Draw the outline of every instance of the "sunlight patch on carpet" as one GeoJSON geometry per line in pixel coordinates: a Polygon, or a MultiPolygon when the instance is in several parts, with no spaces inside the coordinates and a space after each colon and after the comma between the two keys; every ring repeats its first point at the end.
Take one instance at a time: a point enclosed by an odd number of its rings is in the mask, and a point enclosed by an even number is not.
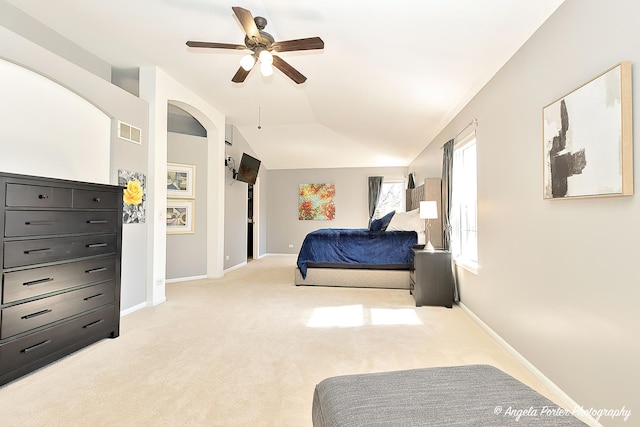
{"type": "Polygon", "coordinates": [[[314,310],[306,324],[307,327],[314,328],[329,328],[336,327],[340,328],[364,326],[368,324],[378,326],[401,325],[421,325],[422,323],[418,317],[414,309],[386,309],[378,308],[366,309],[361,305],[349,305],[347,306],[319,307],[314,310]]]}

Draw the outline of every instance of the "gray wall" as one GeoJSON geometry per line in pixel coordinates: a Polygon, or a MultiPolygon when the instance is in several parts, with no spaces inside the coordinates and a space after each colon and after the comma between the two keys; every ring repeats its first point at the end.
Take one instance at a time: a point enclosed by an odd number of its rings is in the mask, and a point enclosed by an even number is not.
{"type": "MultiPolygon", "coordinates": [[[[638,1],[567,0],[557,11],[428,147],[410,167],[422,176],[439,173],[442,143],[454,136],[476,116],[478,120],[477,138],[478,160],[478,229],[480,270],[477,276],[461,269],[460,291],[462,302],[579,404],[587,408],[626,408],[632,410],[632,424],[640,421],[640,401],[637,390],[640,379],[640,318],[637,307],[640,294],[637,268],[640,233],[640,200],[639,196],[572,200],[546,201],[542,199],[542,108],[624,59],[633,62],[633,80],[640,83],[640,27],[637,23],[640,7],[638,1]]],[[[639,177],[640,150],[635,150],[635,175],[639,177]]],[[[634,128],[640,126],[640,108],[634,108],[634,128]]],[[[605,425],[623,425],[623,419],[603,419],[605,425]]],[[[640,105],[637,86],[633,96],[634,105],[640,105]]]]}
{"type": "Polygon", "coordinates": [[[195,178],[195,200],[194,233],[182,234],[168,234],[166,245],[166,280],[206,276],[207,244],[207,223],[206,219],[207,203],[207,138],[178,133],[168,132],[167,137],[167,162],[195,165],[196,169],[195,178]]]}
{"type": "MultiPolygon", "coordinates": [[[[228,269],[242,264],[247,261],[247,230],[248,208],[248,184],[232,179],[232,171],[228,167],[225,173],[225,253],[224,268],[228,269]]],[[[225,154],[231,157],[235,163],[235,169],[238,170],[243,152],[257,158],[257,156],[235,126],[227,125],[225,131],[225,140],[231,142],[233,145],[225,145],[225,154]]],[[[266,174],[265,167],[261,165],[258,176],[260,180],[260,193],[254,194],[254,198],[258,197],[262,199],[264,192],[263,178],[266,174]]],[[[261,207],[262,212],[255,212],[255,220],[264,225],[264,211],[261,207]]],[[[260,244],[264,245],[262,238],[260,244]]]]}
{"type": "Polygon", "coordinates": [[[267,245],[266,249],[268,253],[285,253],[294,254],[298,253],[305,236],[310,232],[322,228],[366,228],[368,224],[368,176],[385,176],[391,178],[402,178],[408,174],[407,169],[402,167],[379,168],[298,169],[284,170],[268,170],[267,209],[267,245]],[[298,220],[298,193],[299,185],[309,183],[334,183],[336,188],[335,203],[336,209],[335,220],[331,221],[298,220]]]}
{"type": "MultiPolygon", "coordinates": [[[[120,168],[147,174],[148,169],[147,158],[149,139],[149,112],[147,103],[114,85],[109,82],[109,65],[98,60],[94,56],[56,35],[33,19],[21,13],[16,13],[15,8],[0,0],[0,57],[35,71],[69,89],[95,105],[112,118],[111,145],[111,184],[117,184],[117,173],[120,168]],[[142,145],[134,144],[117,138],[117,119],[142,129],[142,145]]],[[[122,290],[121,307],[125,310],[145,303],[146,299],[147,243],[147,228],[145,224],[127,225],[123,227],[122,290]]],[[[68,158],[74,158],[74,153],[70,152],[68,158]]],[[[61,144],[60,150],[65,150],[65,145],[61,144]]],[[[11,142],[2,140],[0,145],[11,142]]],[[[28,163],[29,159],[25,157],[24,162],[28,163]]]]}

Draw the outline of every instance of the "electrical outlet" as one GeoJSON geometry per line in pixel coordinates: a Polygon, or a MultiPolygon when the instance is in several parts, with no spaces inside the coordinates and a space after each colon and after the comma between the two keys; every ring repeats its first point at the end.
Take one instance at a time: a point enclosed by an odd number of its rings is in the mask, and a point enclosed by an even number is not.
{"type": "Polygon", "coordinates": [[[289,248],[293,248],[294,247],[293,244],[289,244],[288,246],[289,248]]]}
{"type": "Polygon", "coordinates": [[[226,257],[225,255],[225,260],[229,260],[230,258],[231,257],[227,255],[226,257]]]}

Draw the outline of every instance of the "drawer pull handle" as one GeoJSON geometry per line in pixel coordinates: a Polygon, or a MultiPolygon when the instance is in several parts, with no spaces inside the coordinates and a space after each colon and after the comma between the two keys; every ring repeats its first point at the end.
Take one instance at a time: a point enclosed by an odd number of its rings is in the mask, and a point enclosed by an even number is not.
{"type": "Polygon", "coordinates": [[[42,278],[44,279],[40,279],[26,282],[23,283],[23,286],[31,286],[48,282],[55,280],[52,278],[42,278]]]}
{"type": "Polygon", "coordinates": [[[100,319],[83,326],[84,329],[87,329],[97,325],[103,322],[104,320],[102,319],[100,319]]]}
{"type": "Polygon", "coordinates": [[[106,220],[90,220],[86,222],[89,224],[106,224],[109,222],[106,220]]]}
{"type": "Polygon", "coordinates": [[[54,223],[54,221],[29,221],[24,223],[26,224],[24,225],[50,225],[54,223]]]}
{"type": "Polygon", "coordinates": [[[50,309],[46,309],[38,312],[32,313],[21,317],[21,319],[25,320],[29,319],[46,314],[47,314],[53,311],[50,309]]]}
{"type": "Polygon", "coordinates": [[[38,197],[39,199],[44,200],[44,199],[48,199],[48,195],[44,194],[40,194],[38,197]]]}
{"type": "Polygon", "coordinates": [[[37,249],[24,251],[25,254],[34,254],[46,252],[49,252],[53,250],[52,248],[44,248],[42,249],[37,249]]]}
{"type": "Polygon", "coordinates": [[[21,353],[27,353],[45,345],[51,342],[51,340],[46,340],[39,343],[21,350],[21,353]]]}
{"type": "Polygon", "coordinates": [[[92,200],[95,202],[99,203],[101,202],[101,198],[100,197],[96,197],[92,200]]]}
{"type": "Polygon", "coordinates": [[[90,244],[86,245],[87,248],[91,248],[106,247],[107,245],[107,243],[93,243],[95,244],[90,244]]]}
{"type": "Polygon", "coordinates": [[[103,293],[98,293],[100,294],[97,294],[84,298],[84,301],[88,301],[99,297],[103,296],[103,293]]]}
{"type": "Polygon", "coordinates": [[[95,273],[102,272],[107,270],[107,268],[105,267],[99,267],[101,268],[96,268],[88,270],[87,270],[84,272],[90,274],[95,273]]]}

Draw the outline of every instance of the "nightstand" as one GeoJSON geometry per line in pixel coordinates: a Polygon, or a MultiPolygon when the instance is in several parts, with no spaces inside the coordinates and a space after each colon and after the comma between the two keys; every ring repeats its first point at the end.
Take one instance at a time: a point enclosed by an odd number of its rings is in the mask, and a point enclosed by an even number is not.
{"type": "Polygon", "coordinates": [[[431,251],[412,249],[413,263],[413,267],[410,274],[410,288],[418,307],[422,305],[452,307],[453,301],[453,289],[454,283],[451,262],[451,252],[440,250],[431,251]]]}

